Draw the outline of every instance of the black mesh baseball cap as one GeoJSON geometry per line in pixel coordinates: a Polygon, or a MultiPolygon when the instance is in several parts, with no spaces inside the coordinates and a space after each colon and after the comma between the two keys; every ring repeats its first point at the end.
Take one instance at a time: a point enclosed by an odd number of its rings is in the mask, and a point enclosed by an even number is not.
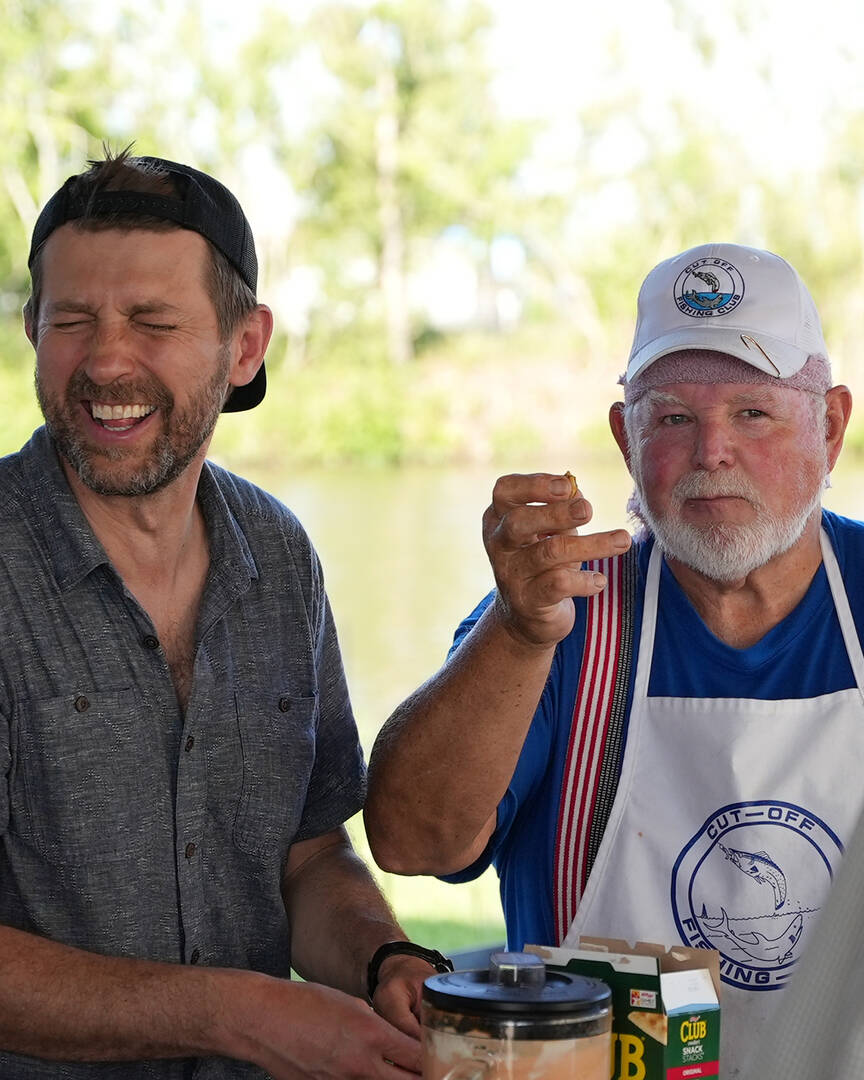
{"type": "MultiPolygon", "coordinates": [[[[70,177],[45,205],[34,226],[28,263],[31,267],[35,255],[54,230],[73,219],[110,217],[115,214],[137,214],[174,222],[179,226],[198,232],[213,244],[229,261],[252,292],[256,292],[258,265],[251,227],[237,199],[220,181],[194,168],[156,157],[143,156],[128,158],[130,165],[140,165],[168,175],[177,194],[171,196],[128,190],[95,190],[78,175],[70,177]]],[[[254,379],[248,385],[235,387],[222,409],[226,412],[247,410],[254,407],[263,399],[266,389],[266,374],[263,362],[254,379]]]]}

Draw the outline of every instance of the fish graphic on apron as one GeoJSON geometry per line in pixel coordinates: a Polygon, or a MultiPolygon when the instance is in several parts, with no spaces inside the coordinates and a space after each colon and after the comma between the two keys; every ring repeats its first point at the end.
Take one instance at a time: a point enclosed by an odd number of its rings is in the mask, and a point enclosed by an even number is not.
{"type": "Polygon", "coordinates": [[[634,690],[624,759],[614,803],[582,899],[562,944],[574,947],[582,934],[718,949],[722,976],[721,1075],[730,1080],[742,1074],[800,958],[862,807],[860,764],[864,757],[864,659],[833,549],[823,529],[820,538],[826,573],[857,687],[808,699],[778,700],[648,697],[647,692],[653,654],[662,553],[656,544],[650,556],[634,690]]]}

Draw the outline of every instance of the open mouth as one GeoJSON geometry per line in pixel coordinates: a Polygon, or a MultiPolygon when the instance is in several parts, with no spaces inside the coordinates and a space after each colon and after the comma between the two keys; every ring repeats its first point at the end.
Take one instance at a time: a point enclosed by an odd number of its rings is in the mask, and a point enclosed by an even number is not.
{"type": "Polygon", "coordinates": [[[107,430],[120,432],[128,430],[135,426],[156,410],[156,406],[147,404],[112,404],[89,401],[89,408],[90,414],[94,420],[107,430]]]}

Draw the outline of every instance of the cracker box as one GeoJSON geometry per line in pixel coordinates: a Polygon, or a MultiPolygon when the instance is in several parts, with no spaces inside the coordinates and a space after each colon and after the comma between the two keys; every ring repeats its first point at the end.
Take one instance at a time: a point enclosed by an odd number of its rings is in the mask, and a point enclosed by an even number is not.
{"type": "Polygon", "coordinates": [[[626,941],[581,937],[578,949],[527,945],[525,949],[542,957],[546,966],[604,980],[612,991],[613,1022],[612,1031],[613,1048],[612,1080],[690,1080],[719,1076],[720,1002],[719,954],[714,950],[662,946],[643,942],[631,947],[626,941]]]}

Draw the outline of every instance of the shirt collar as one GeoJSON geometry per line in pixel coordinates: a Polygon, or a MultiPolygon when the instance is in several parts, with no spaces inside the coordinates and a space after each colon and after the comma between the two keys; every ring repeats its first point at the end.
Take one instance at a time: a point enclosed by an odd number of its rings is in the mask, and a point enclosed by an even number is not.
{"type": "MultiPolygon", "coordinates": [[[[105,550],[94,534],[68,482],[53,441],[44,426],[36,430],[21,452],[28,493],[42,527],[56,580],[61,591],[69,591],[100,565],[111,565],[105,550]]],[[[198,487],[198,496],[207,529],[210,548],[211,576],[216,576],[228,591],[235,594],[248,588],[250,580],[258,579],[258,571],[244,532],[228,505],[218,483],[218,470],[205,461],[198,487]]]]}
{"type": "Polygon", "coordinates": [[[37,429],[22,451],[22,459],[28,494],[41,524],[56,580],[61,591],[68,591],[100,565],[109,563],[107,555],[94,534],[66,478],[53,440],[44,426],[37,429]]]}
{"type": "Polygon", "coordinates": [[[220,476],[224,475],[222,469],[205,460],[199,481],[197,497],[205,520],[210,548],[211,577],[216,574],[229,584],[235,581],[247,588],[250,580],[258,579],[258,570],[244,531],[231,509],[220,486],[220,476]]]}

